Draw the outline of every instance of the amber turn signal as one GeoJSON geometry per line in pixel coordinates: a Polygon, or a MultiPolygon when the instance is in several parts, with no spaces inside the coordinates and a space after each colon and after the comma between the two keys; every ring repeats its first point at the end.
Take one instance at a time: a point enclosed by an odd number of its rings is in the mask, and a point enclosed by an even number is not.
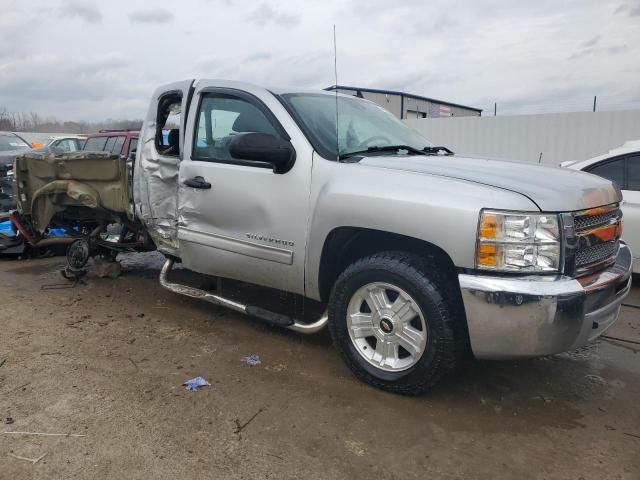
{"type": "Polygon", "coordinates": [[[494,244],[480,244],[478,248],[477,262],[478,266],[489,267],[493,267],[497,266],[497,253],[498,247],[494,244]]]}
{"type": "Polygon", "coordinates": [[[482,213],[481,217],[479,230],[481,239],[495,239],[497,236],[497,215],[490,213],[482,213]]]}

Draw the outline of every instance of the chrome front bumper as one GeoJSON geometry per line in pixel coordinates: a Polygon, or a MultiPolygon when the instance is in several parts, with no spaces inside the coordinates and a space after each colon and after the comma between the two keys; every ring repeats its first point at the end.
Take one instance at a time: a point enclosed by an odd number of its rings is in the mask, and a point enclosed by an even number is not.
{"type": "Polygon", "coordinates": [[[460,274],[459,279],[468,325],[472,350],[476,358],[499,359],[549,355],[574,349],[584,345],[600,335],[614,323],[618,317],[623,299],[629,292],[631,285],[632,255],[630,249],[622,242],[615,263],[601,272],[577,279],[563,276],[538,276],[506,277],[460,274]]]}

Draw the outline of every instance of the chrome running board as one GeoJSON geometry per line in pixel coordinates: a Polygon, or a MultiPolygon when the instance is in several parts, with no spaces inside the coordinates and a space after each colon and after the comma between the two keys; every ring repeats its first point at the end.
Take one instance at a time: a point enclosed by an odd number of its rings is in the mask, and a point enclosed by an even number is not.
{"type": "Polygon", "coordinates": [[[175,293],[206,301],[213,304],[225,307],[249,316],[255,317],[270,324],[280,326],[304,334],[313,334],[318,332],[325,328],[328,322],[328,312],[325,312],[317,321],[310,323],[303,323],[290,317],[273,312],[254,306],[246,305],[203,290],[169,281],[168,276],[172,269],[174,264],[174,259],[168,258],[162,267],[159,279],[161,286],[175,293]]]}

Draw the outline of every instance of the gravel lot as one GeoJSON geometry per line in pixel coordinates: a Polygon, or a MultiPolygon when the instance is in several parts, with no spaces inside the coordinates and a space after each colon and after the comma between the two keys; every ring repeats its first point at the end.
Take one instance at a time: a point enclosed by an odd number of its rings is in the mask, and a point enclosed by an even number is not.
{"type": "MultiPolygon", "coordinates": [[[[235,313],[161,290],[156,278],[162,261],[155,254],[125,257],[123,275],[116,280],[92,277],[70,289],[57,272],[64,258],[0,261],[1,297],[0,332],[0,430],[79,434],[85,437],[0,435],[0,479],[248,479],[252,478],[293,479],[375,478],[380,479],[469,478],[566,479],[640,479],[640,344],[605,340],[570,354],[517,362],[476,362],[462,375],[422,398],[405,398],[374,390],[356,380],[341,361],[326,334],[307,337],[269,327],[235,313]],[[198,392],[186,391],[181,383],[200,374],[213,384],[198,392]],[[263,362],[253,367],[240,361],[242,356],[258,354],[263,362]],[[35,465],[16,456],[35,459],[45,454],[35,465]]],[[[609,335],[640,342],[640,310],[627,307],[609,335]]],[[[640,305],[640,288],[636,287],[625,303],[640,305]]]]}

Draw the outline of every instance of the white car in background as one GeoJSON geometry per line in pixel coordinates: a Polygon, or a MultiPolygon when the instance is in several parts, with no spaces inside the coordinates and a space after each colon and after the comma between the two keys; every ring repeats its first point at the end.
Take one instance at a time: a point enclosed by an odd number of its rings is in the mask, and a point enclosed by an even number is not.
{"type": "Polygon", "coordinates": [[[586,160],[567,162],[561,163],[562,167],[588,172],[608,179],[617,184],[622,191],[623,197],[622,207],[624,218],[624,225],[623,238],[632,250],[634,258],[633,273],[640,273],[640,140],[626,142],[623,146],[614,149],[605,154],[586,160]]]}
{"type": "Polygon", "coordinates": [[[50,137],[46,139],[43,148],[55,149],[62,152],[73,152],[82,150],[82,148],[87,138],[83,136],[70,135],[65,136],[58,136],[50,137]]]}

